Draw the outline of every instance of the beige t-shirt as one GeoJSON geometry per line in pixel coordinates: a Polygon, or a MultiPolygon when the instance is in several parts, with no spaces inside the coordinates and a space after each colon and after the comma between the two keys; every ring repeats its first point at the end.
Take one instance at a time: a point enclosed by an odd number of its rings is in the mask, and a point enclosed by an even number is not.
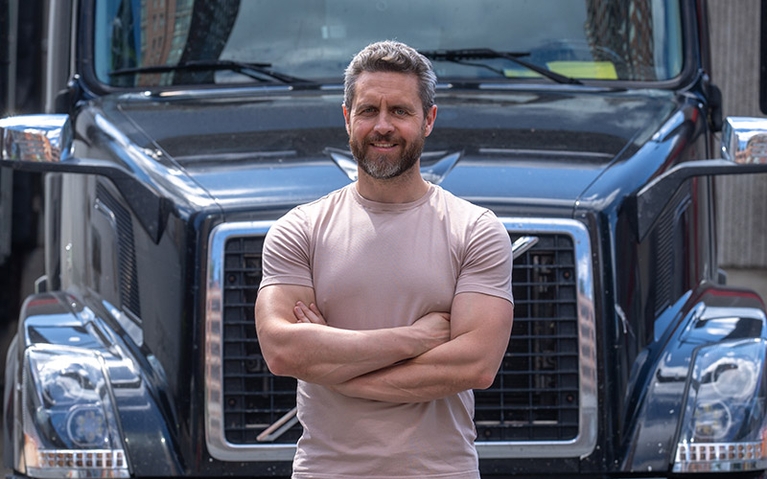
{"type": "MultiPolygon", "coordinates": [[[[453,297],[460,292],[478,292],[511,300],[511,244],[507,231],[491,211],[476,206],[432,184],[426,194],[415,202],[400,204],[377,203],[361,197],[353,183],[314,202],[297,207],[280,219],[270,230],[265,241],[263,257],[263,278],[261,286],[280,284],[302,285],[314,288],[317,304],[330,327],[360,330],[409,325],[429,311],[450,311],[453,297]]],[[[474,401],[472,390],[427,403],[401,404],[350,398],[319,385],[299,381],[297,392],[298,417],[304,428],[293,464],[294,478],[479,478],[473,419],[474,401]]]]}

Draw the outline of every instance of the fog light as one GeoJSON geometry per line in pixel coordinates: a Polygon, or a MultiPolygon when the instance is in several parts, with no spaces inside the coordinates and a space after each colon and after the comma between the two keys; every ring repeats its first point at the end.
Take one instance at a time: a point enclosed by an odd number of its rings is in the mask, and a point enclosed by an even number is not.
{"type": "Polygon", "coordinates": [[[687,396],[673,468],[673,472],[726,472],[759,470],[767,468],[767,449],[765,442],[765,396],[764,365],[767,343],[762,339],[750,339],[741,341],[726,342],[702,347],[697,352],[690,374],[687,396]]]}
{"type": "Polygon", "coordinates": [[[108,435],[106,419],[102,411],[98,408],[90,406],[73,408],[68,415],[67,426],[68,437],[77,445],[83,447],[102,447],[108,443],[108,435]]]}
{"type": "Polygon", "coordinates": [[[699,441],[716,441],[724,437],[732,424],[732,417],[728,407],[720,401],[710,403],[700,404],[697,405],[693,414],[694,430],[694,437],[699,441]]]}

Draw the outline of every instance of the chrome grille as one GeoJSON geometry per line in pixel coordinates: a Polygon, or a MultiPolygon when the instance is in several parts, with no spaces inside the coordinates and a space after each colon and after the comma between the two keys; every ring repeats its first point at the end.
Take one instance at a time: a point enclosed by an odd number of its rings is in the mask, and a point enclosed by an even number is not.
{"type": "MultiPolygon", "coordinates": [[[[495,382],[489,389],[475,392],[476,404],[477,446],[481,457],[565,457],[590,452],[594,445],[595,434],[589,424],[596,419],[596,379],[591,282],[590,248],[585,228],[578,222],[566,220],[503,219],[512,240],[523,235],[535,235],[539,243],[515,260],[513,283],[515,302],[515,320],[509,347],[495,382]]],[[[259,442],[258,435],[291,412],[295,404],[295,380],[273,376],[268,372],[255,336],[253,307],[261,277],[261,248],[269,223],[222,225],[211,236],[207,323],[207,443],[214,458],[233,460],[290,460],[296,439],[302,433],[298,424],[290,426],[267,442],[259,442]]]]}
{"type": "MultiPolygon", "coordinates": [[[[233,444],[254,444],[261,432],[295,407],[296,379],[275,376],[270,373],[262,356],[254,328],[254,306],[256,295],[262,276],[261,255],[263,236],[244,237],[231,237],[225,244],[224,259],[223,347],[224,407],[225,438],[233,444]]],[[[295,443],[300,435],[298,428],[279,437],[277,442],[295,443]]]]}

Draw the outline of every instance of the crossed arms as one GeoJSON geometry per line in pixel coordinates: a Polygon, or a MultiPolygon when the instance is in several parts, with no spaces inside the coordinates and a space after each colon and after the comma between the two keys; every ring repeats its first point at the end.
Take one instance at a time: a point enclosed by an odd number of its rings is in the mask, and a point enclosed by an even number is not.
{"type": "Polygon", "coordinates": [[[460,293],[454,297],[450,312],[431,312],[409,326],[360,331],[329,327],[319,311],[313,307],[315,293],[309,287],[284,285],[265,286],[259,293],[255,306],[256,328],[263,355],[271,371],[276,375],[289,376],[330,387],[347,396],[400,403],[429,401],[470,389],[484,389],[491,385],[505,353],[513,322],[513,305],[505,299],[478,293],[460,293]]]}

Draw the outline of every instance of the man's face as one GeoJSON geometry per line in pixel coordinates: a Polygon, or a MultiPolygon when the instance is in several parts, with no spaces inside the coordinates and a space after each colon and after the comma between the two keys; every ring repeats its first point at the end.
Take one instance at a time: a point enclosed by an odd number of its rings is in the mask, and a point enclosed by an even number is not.
{"type": "Polygon", "coordinates": [[[359,166],[363,172],[376,179],[388,179],[396,177],[413,167],[420,158],[425,139],[431,132],[436,115],[436,106],[433,106],[425,117],[418,91],[418,83],[416,75],[390,72],[364,72],[358,77],[354,102],[350,109],[344,108],[344,114],[352,152],[359,166]]]}

